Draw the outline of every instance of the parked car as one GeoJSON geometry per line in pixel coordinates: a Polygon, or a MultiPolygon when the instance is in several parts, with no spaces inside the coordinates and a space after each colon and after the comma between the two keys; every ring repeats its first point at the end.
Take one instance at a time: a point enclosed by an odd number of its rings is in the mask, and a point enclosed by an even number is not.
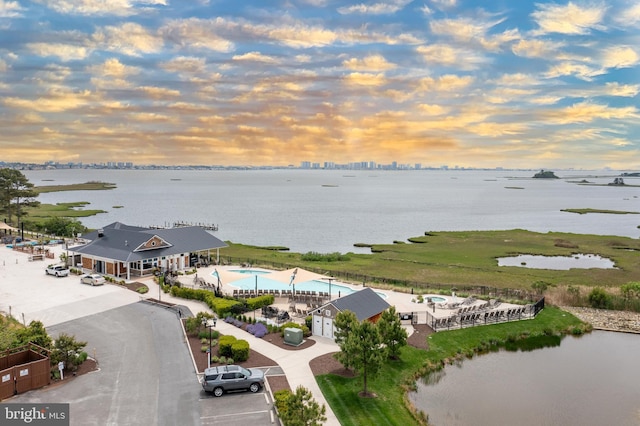
{"type": "Polygon", "coordinates": [[[51,275],[58,277],[62,277],[69,276],[70,272],[69,268],[67,266],[63,265],[50,265],[45,269],[46,274],[51,275]]]}
{"type": "Polygon", "coordinates": [[[89,274],[81,277],[81,283],[86,284],[93,285],[91,286],[103,285],[106,281],[104,277],[98,274],[89,274]]]}
{"type": "Polygon", "coordinates": [[[264,385],[264,372],[258,369],[248,369],[235,365],[228,365],[226,366],[213,367],[205,369],[202,385],[204,391],[210,393],[217,397],[222,396],[225,392],[237,390],[243,390],[247,389],[254,393],[259,391],[264,385]]]}

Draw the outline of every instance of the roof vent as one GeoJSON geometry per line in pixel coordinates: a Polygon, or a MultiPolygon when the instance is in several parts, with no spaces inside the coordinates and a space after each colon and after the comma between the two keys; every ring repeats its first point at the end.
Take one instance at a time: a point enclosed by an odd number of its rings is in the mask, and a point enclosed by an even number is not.
{"type": "Polygon", "coordinates": [[[98,237],[100,238],[104,236],[104,233],[103,229],[99,229],[98,232],[98,237]]]}

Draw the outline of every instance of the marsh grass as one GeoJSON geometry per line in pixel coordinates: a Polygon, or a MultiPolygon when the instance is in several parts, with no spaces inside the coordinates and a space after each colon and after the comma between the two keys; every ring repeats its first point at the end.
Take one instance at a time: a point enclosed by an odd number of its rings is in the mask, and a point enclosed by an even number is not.
{"type": "Polygon", "coordinates": [[[405,244],[371,244],[372,254],[359,254],[349,253],[346,259],[327,261],[321,258],[304,260],[302,254],[268,250],[228,242],[229,246],[222,251],[228,262],[247,261],[255,266],[260,265],[282,269],[300,267],[324,274],[330,274],[346,282],[382,287],[412,289],[422,292],[426,289],[449,292],[452,286],[479,286],[518,289],[530,291],[533,284],[540,281],[548,282],[552,286],[604,286],[614,288],[631,281],[636,281],[640,274],[640,264],[637,260],[640,249],[640,240],[625,237],[554,233],[538,233],[521,230],[499,231],[435,232],[408,239],[413,243],[405,244]],[[613,260],[616,269],[587,269],[549,270],[518,267],[499,267],[497,261],[499,257],[515,256],[520,254],[555,256],[569,256],[577,254],[593,254],[613,260]]]}

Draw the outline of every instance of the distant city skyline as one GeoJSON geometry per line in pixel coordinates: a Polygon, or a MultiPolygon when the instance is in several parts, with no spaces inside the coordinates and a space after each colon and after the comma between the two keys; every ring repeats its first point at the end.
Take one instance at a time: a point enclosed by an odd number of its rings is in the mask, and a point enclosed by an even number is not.
{"type": "Polygon", "coordinates": [[[604,169],[629,170],[640,169],[640,3],[631,0],[591,1],[524,0],[515,2],[490,2],[475,0],[382,0],[374,2],[352,2],[344,0],[232,1],[122,0],[0,0],[0,133],[1,160],[11,162],[132,162],[137,164],[299,167],[302,162],[348,164],[358,158],[374,163],[431,167],[553,169],[604,169]]]}
{"type": "MultiPolygon", "coordinates": [[[[70,162],[62,163],[54,161],[48,161],[41,163],[7,162],[0,160],[0,168],[6,167],[21,170],[46,170],[87,169],[144,170],[184,170],[265,169],[337,170],[424,170],[443,170],[447,171],[464,170],[524,170],[533,171],[546,170],[541,168],[496,167],[492,168],[454,165],[442,165],[438,166],[424,165],[420,163],[406,164],[394,162],[381,164],[371,161],[357,161],[345,163],[338,163],[327,161],[321,164],[303,161],[298,165],[289,164],[284,166],[274,165],[219,165],[213,164],[209,165],[187,164],[180,165],[162,164],[136,164],[132,162],[104,162],[100,163],[82,162],[70,162]]],[[[568,167],[570,168],[558,168],[552,170],[576,171],[588,171],[592,170],[601,171],[621,171],[637,173],[635,169],[612,169],[607,167],[600,169],[580,169],[568,167]]],[[[552,169],[545,169],[551,171],[552,169]]]]}

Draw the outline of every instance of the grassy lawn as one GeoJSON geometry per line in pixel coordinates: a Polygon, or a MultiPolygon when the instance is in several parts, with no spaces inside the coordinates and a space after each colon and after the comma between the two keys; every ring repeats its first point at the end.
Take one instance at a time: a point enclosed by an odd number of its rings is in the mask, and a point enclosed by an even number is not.
{"type": "Polygon", "coordinates": [[[576,329],[589,328],[572,315],[553,307],[547,307],[533,320],[529,320],[436,333],[429,336],[429,350],[425,351],[410,347],[403,348],[400,361],[390,361],[374,380],[369,379],[369,389],[377,394],[377,398],[360,398],[357,393],[362,390],[362,381],[361,377],[347,378],[329,374],[316,377],[318,383],[326,399],[342,425],[412,425],[421,423],[419,417],[414,417],[408,406],[406,393],[420,376],[440,368],[447,363],[455,362],[472,357],[479,352],[485,352],[520,342],[525,347],[531,347],[531,342],[542,341],[552,345],[560,339],[560,333],[569,333],[576,329]]]}

